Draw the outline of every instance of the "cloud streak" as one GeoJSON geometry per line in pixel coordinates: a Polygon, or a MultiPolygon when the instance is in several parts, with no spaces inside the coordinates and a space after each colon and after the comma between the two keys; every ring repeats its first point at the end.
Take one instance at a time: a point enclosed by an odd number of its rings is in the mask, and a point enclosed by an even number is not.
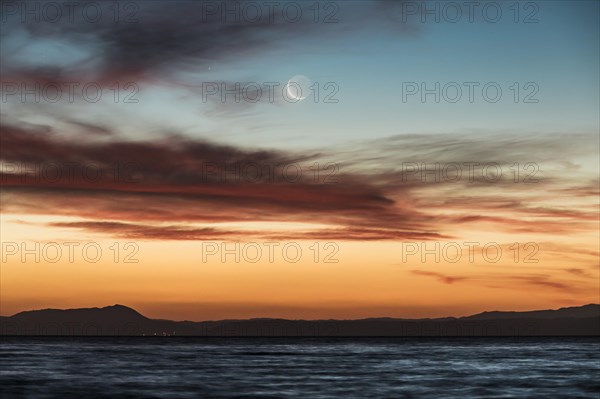
{"type": "MultiPolygon", "coordinates": [[[[313,3],[285,1],[277,2],[260,2],[240,0],[234,2],[212,1],[174,1],[166,2],[130,2],[125,5],[115,5],[111,8],[93,1],[83,1],[71,4],[69,12],[76,18],[65,15],[58,19],[23,17],[19,8],[7,7],[3,20],[2,40],[7,49],[2,58],[3,80],[50,82],[63,82],[86,78],[101,81],[120,79],[154,82],[176,72],[203,69],[207,64],[226,61],[236,57],[253,57],[265,50],[280,46],[293,47],[297,36],[332,37],[358,29],[365,24],[373,24],[412,36],[419,30],[415,24],[398,23],[402,2],[375,1],[357,6],[351,2],[331,2],[330,6],[316,14],[313,3]],[[29,38],[28,45],[38,40],[50,40],[54,46],[65,49],[63,56],[71,62],[60,61],[41,64],[19,56],[33,50],[23,46],[23,37],[29,38]],[[84,17],[88,8],[100,8],[103,18],[84,17]],[[115,7],[119,8],[120,15],[115,14],[115,7]]],[[[43,6],[50,2],[36,1],[26,5],[31,9],[43,6]]]]}
{"type": "MultiPolygon", "coordinates": [[[[127,141],[110,134],[98,134],[96,126],[78,125],[83,132],[91,129],[92,135],[79,134],[75,140],[47,126],[4,123],[1,127],[2,195],[2,213],[53,214],[90,219],[91,223],[71,227],[150,239],[187,239],[206,235],[231,236],[231,232],[201,229],[189,231],[179,226],[185,223],[252,222],[307,222],[328,225],[326,229],[288,233],[265,232],[258,235],[267,236],[365,240],[421,240],[451,238],[450,227],[461,225],[490,226],[508,232],[545,233],[565,233],[590,230],[595,216],[593,210],[562,208],[544,202],[545,192],[561,184],[564,177],[560,172],[545,175],[533,188],[509,181],[496,185],[460,181],[416,182],[403,180],[403,172],[386,165],[398,165],[392,157],[380,165],[339,152],[294,153],[281,151],[239,148],[173,135],[154,141],[127,141]],[[318,176],[314,172],[315,162],[323,171],[318,176]],[[522,199],[524,193],[531,196],[528,204],[522,199]],[[116,224],[96,224],[92,221],[109,221],[116,224]],[[341,157],[343,161],[338,163],[327,161],[341,157]],[[45,207],[38,207],[42,197],[45,207]]],[[[433,153],[443,154],[444,141],[434,146],[435,137],[423,136],[424,147],[413,137],[406,138],[411,145],[396,156],[401,157],[408,151],[414,157],[434,157],[433,153]]],[[[478,152],[470,138],[448,138],[446,146],[455,148],[466,145],[478,152]]],[[[586,201],[587,193],[575,189],[572,197],[586,201]]],[[[505,149],[507,159],[512,157],[509,144],[505,149]]],[[[531,141],[532,154],[539,143],[531,141]]],[[[559,151],[559,145],[544,150],[559,151]]]]}

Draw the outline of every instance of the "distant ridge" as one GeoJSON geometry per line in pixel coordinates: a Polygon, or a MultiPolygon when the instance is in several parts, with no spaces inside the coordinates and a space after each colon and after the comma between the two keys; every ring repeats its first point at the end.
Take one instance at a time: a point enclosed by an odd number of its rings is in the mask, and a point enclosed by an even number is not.
{"type": "Polygon", "coordinates": [[[547,310],[525,311],[520,312],[512,311],[497,311],[485,312],[470,316],[464,317],[464,319],[477,320],[503,319],[516,318],[556,318],[565,317],[569,318],[592,317],[598,317],[600,314],[600,305],[596,304],[589,304],[577,307],[566,307],[555,310],[547,310]]]}
{"type": "Polygon", "coordinates": [[[459,318],[451,317],[428,319],[375,318],[355,320],[295,320],[260,318],[244,320],[228,320],[196,322],[149,319],[130,307],[117,304],[101,308],[59,309],[46,309],[21,312],[9,317],[0,317],[0,335],[71,336],[336,336],[344,337],[361,336],[475,337],[480,336],[600,336],[600,305],[592,304],[576,307],[568,307],[555,310],[543,310],[519,312],[505,311],[492,311],[459,318]]]}
{"type": "Polygon", "coordinates": [[[10,317],[10,319],[15,318],[22,320],[42,321],[42,319],[47,319],[54,322],[67,321],[75,319],[79,320],[94,321],[104,320],[113,321],[129,321],[133,319],[148,319],[132,308],[122,305],[116,304],[100,308],[96,307],[92,308],[64,309],[48,309],[25,311],[16,314],[10,317]]]}

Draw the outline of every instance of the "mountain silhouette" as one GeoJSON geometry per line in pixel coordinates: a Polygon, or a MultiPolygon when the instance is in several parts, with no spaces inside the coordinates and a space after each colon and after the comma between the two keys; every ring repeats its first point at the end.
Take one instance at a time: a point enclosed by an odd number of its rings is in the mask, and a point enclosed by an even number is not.
{"type": "Polygon", "coordinates": [[[577,318],[598,317],[600,314],[600,305],[592,304],[576,307],[567,307],[556,310],[544,310],[519,312],[511,311],[510,312],[502,311],[485,312],[471,316],[465,317],[465,319],[476,320],[485,320],[519,318],[534,318],[541,319],[564,318],[577,318]]]}
{"type": "Polygon", "coordinates": [[[46,309],[21,312],[9,317],[0,317],[0,335],[69,336],[323,336],[356,337],[363,336],[438,337],[517,336],[600,336],[600,305],[594,304],[550,310],[518,312],[494,311],[459,318],[451,317],[428,319],[373,318],[354,320],[294,320],[263,318],[240,320],[205,321],[201,322],[164,320],[147,318],[132,308],[118,304],[101,308],[61,309],[46,309]]]}

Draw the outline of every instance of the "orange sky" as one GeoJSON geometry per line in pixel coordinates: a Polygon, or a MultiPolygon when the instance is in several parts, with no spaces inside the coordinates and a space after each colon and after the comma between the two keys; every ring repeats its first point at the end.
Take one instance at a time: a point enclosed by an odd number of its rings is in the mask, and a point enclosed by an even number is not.
{"type": "Polygon", "coordinates": [[[592,230],[557,241],[545,234],[506,234],[469,231],[460,239],[438,241],[372,242],[310,240],[283,240],[271,245],[274,251],[269,255],[267,240],[242,241],[238,244],[215,241],[172,241],[134,240],[39,226],[43,218],[24,215],[2,215],[3,253],[1,288],[2,315],[10,315],[23,310],[52,307],[61,308],[102,306],[119,303],[131,306],[149,317],[196,320],[261,317],[305,318],[419,317],[460,316],[491,309],[520,310],[549,308],[598,302],[598,269],[594,262],[598,257],[598,234],[592,230]],[[24,243],[31,253],[22,260],[22,249],[6,243],[24,243]],[[73,263],[69,262],[68,242],[79,243],[72,249],[73,263]],[[22,239],[28,236],[39,236],[37,251],[34,241],[22,239]],[[231,251],[222,262],[222,244],[231,251]],[[496,263],[496,244],[500,245],[503,252],[496,263]],[[479,242],[470,253],[467,242],[479,242]],[[85,255],[82,247],[87,243],[93,244],[85,255]],[[460,261],[454,262],[458,255],[455,248],[461,248],[460,261]],[[485,244],[489,247],[486,256],[480,250],[485,244]],[[301,248],[301,256],[295,261],[297,248],[301,248]],[[513,242],[520,242],[518,256],[513,242]],[[96,247],[102,251],[96,263],[96,247]],[[262,256],[257,256],[256,247],[261,247],[262,256]],[[431,251],[423,260],[423,249],[431,251]],[[58,257],[57,247],[62,247],[62,255],[58,257]],[[41,258],[37,264],[34,252],[41,258]],[[287,254],[281,249],[287,244],[287,254]]]}
{"type": "MultiPolygon", "coordinates": [[[[149,142],[101,144],[82,141],[75,145],[50,134],[45,136],[19,129],[3,131],[3,148],[16,154],[12,164],[3,164],[0,231],[2,236],[0,312],[3,316],[30,309],[104,306],[118,303],[130,306],[151,317],[197,320],[258,317],[315,318],[414,317],[461,316],[488,310],[520,310],[552,308],[600,302],[597,161],[588,135],[571,136],[570,152],[563,151],[563,136],[533,138],[526,144],[509,137],[446,136],[442,145],[438,136],[394,137],[387,144],[371,143],[359,153],[329,155],[340,163],[333,181],[315,181],[308,171],[301,180],[224,181],[203,179],[194,160],[214,155],[260,160],[295,158],[285,152],[261,153],[194,143],[181,147],[178,141],[160,143],[161,163],[151,162],[158,143],[149,142]],[[505,177],[493,182],[480,179],[436,180],[410,173],[398,161],[423,152],[433,160],[447,161],[446,146],[462,159],[491,147],[504,152],[508,160],[526,150],[540,169],[534,182],[524,182],[511,174],[512,160],[499,165],[505,177]],[[108,173],[95,182],[80,177],[51,181],[30,168],[14,169],[18,158],[38,159],[42,166],[51,152],[54,163],[78,154],[92,162],[118,161],[120,148],[127,145],[141,178],[117,182],[108,173]],[[378,163],[372,164],[371,151],[379,154],[378,163]]],[[[309,171],[313,162],[297,162],[309,171]]]]}

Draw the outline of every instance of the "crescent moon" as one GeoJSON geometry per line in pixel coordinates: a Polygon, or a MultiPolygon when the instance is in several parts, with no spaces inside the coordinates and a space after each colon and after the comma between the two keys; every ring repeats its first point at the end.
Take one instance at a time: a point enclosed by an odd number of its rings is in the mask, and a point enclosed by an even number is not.
{"type": "Polygon", "coordinates": [[[300,101],[308,97],[309,93],[310,81],[306,76],[298,75],[293,77],[287,82],[286,86],[286,90],[288,98],[292,100],[300,101]]]}

